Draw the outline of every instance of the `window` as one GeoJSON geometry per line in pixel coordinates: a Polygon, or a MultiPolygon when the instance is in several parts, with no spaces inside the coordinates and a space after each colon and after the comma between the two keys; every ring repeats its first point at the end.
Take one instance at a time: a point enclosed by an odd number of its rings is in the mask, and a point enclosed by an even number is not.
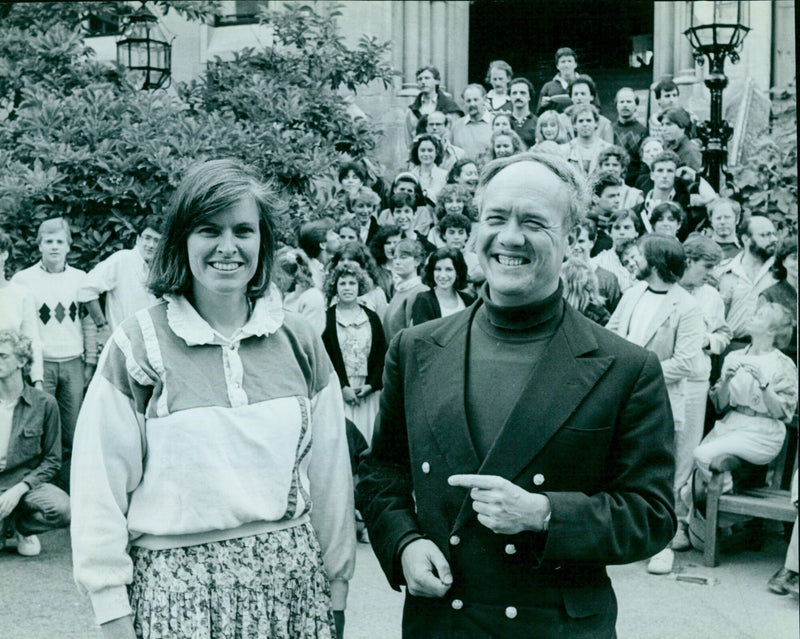
{"type": "Polygon", "coordinates": [[[257,24],[259,20],[259,10],[268,7],[268,0],[225,0],[220,3],[221,7],[221,15],[216,16],[214,26],[218,27],[234,25],[253,24],[257,24]]]}
{"type": "Polygon", "coordinates": [[[88,37],[114,36],[121,34],[120,21],[116,15],[105,15],[89,14],[86,25],[88,37]]]}

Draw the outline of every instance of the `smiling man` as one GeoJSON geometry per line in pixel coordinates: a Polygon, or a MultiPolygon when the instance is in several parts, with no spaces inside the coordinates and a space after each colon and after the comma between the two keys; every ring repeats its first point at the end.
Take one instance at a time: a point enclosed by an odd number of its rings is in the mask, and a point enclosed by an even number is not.
{"type": "Polygon", "coordinates": [[[645,558],[665,547],[675,531],[672,491],[672,420],[662,373],[656,356],[605,331],[566,305],[558,277],[571,231],[582,217],[587,204],[587,186],[572,167],[556,156],[523,153],[489,163],[481,177],[477,197],[480,213],[475,246],[486,280],[477,304],[448,317],[404,330],[393,340],[386,358],[383,392],[372,451],[362,464],[356,497],[378,559],[393,587],[407,586],[402,636],[437,638],[474,637],[614,637],[617,607],[605,566],[645,558]]]}

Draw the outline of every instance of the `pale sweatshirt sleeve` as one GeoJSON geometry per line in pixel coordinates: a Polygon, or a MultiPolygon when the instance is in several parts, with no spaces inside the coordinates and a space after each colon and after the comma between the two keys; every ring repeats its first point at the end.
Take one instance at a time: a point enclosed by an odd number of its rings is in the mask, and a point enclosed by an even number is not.
{"type": "Polygon", "coordinates": [[[97,264],[87,275],[77,293],[77,300],[82,303],[88,302],[98,299],[101,294],[113,290],[117,285],[117,266],[118,262],[116,254],[97,264]]]}
{"type": "Polygon", "coordinates": [[[349,580],[354,573],[356,541],[353,485],[346,434],[344,408],[339,382],[333,367],[328,365],[330,372],[327,382],[312,399],[312,439],[313,445],[309,470],[310,487],[312,502],[311,520],[318,537],[322,551],[324,567],[331,582],[333,610],[345,609],[349,580]]]}
{"type": "Polygon", "coordinates": [[[132,562],[127,550],[129,540],[126,516],[129,508],[129,496],[141,481],[144,453],[143,383],[146,376],[135,362],[128,362],[113,337],[101,357],[98,370],[87,391],[78,419],[72,456],[71,475],[71,531],[74,577],[80,591],[89,594],[97,622],[101,624],[132,613],[126,589],[132,580],[132,562]],[[138,382],[130,378],[131,372],[138,372],[142,379],[138,382]]]}
{"type": "Polygon", "coordinates": [[[326,324],[326,306],[324,294],[316,288],[312,287],[305,291],[300,297],[298,307],[298,311],[311,325],[314,330],[315,335],[321,336],[324,331],[326,324]]]}
{"type": "Polygon", "coordinates": [[[42,345],[36,313],[36,304],[33,295],[27,288],[21,287],[23,292],[22,305],[22,319],[20,328],[23,335],[27,336],[31,341],[33,358],[32,359],[30,374],[31,379],[34,383],[43,381],[43,364],[42,345]]]}

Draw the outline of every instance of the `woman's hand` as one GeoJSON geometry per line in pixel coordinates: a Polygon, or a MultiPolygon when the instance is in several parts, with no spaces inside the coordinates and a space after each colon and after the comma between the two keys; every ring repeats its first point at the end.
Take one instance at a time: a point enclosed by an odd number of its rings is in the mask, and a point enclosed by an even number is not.
{"type": "Polygon", "coordinates": [[[751,375],[756,382],[760,386],[765,386],[766,381],[760,369],[756,366],[752,364],[748,363],[742,363],[741,368],[751,375]]]}
{"type": "Polygon", "coordinates": [[[355,392],[350,386],[342,388],[342,395],[345,402],[351,405],[357,404],[359,400],[355,392]]]}
{"type": "Polygon", "coordinates": [[[131,616],[126,616],[101,624],[101,628],[105,639],[136,639],[131,616]]]}
{"type": "Polygon", "coordinates": [[[355,393],[358,398],[362,399],[369,395],[373,390],[371,385],[366,384],[356,389],[355,393]]]}

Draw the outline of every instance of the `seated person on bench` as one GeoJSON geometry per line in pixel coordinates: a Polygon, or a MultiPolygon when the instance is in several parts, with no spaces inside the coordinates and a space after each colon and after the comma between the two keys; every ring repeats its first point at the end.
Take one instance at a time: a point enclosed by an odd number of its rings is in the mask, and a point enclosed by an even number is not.
{"type": "MultiPolygon", "coordinates": [[[[790,420],[798,403],[797,369],[791,359],[778,350],[791,335],[793,320],[788,310],[779,304],[768,303],[761,306],[749,322],[747,330],[752,342],[745,348],[731,352],[725,358],[720,379],[709,393],[718,412],[725,413],[694,451],[695,461],[700,477],[706,481],[710,479],[710,466],[713,459],[724,454],[735,456],[753,464],[768,465],[781,451],[786,432],[784,423],[790,420]]],[[[723,492],[730,492],[734,486],[730,473],[726,471],[723,483],[723,492]]]]}

